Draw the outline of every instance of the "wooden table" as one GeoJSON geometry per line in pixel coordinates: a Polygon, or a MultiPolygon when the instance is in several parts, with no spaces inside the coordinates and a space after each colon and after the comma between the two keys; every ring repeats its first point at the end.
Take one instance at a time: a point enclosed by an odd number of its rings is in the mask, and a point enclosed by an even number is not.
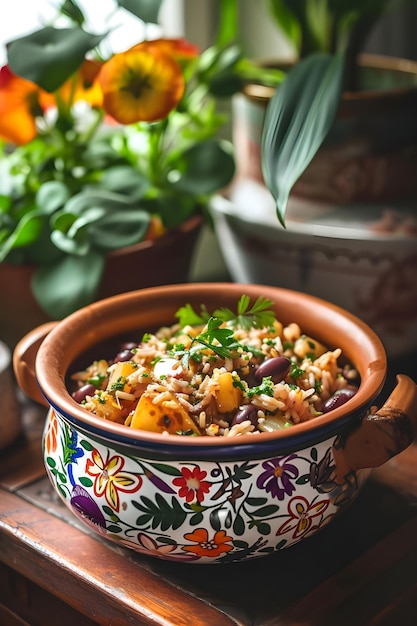
{"type": "MultiPolygon", "coordinates": [[[[410,448],[371,475],[354,504],[328,527],[315,536],[278,554],[240,564],[220,565],[191,565],[161,561],[115,546],[87,530],[58,500],[46,477],[41,456],[40,439],[45,413],[45,408],[23,402],[24,432],[17,441],[0,455],[0,625],[5,626],[108,625],[243,626],[382,625],[417,624],[417,445],[410,448]]],[[[392,364],[386,387],[392,386],[394,373],[402,371],[417,379],[417,358],[415,354],[406,362],[392,364]]]]}

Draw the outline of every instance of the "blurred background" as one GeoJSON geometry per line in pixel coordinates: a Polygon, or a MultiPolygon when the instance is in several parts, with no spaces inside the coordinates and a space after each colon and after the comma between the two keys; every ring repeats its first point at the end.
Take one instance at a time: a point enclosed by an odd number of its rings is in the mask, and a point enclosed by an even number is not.
{"type": "MultiPolygon", "coordinates": [[[[217,25],[217,14],[219,2],[215,0],[165,0],[162,9],[161,20],[164,36],[185,36],[193,42],[202,47],[207,47],[213,40],[217,25]]],[[[285,57],[291,58],[292,51],[278,32],[276,24],[272,22],[268,8],[268,0],[239,0],[240,32],[246,54],[252,58],[285,57]]],[[[399,9],[395,8],[381,19],[368,42],[367,51],[382,54],[401,56],[417,60],[417,2],[411,1],[408,7],[399,9]]],[[[33,30],[35,25],[44,26],[55,14],[54,6],[59,4],[59,0],[15,0],[7,5],[3,0],[2,4],[0,24],[0,61],[3,65],[5,61],[4,42],[33,30]]],[[[144,33],[138,31],[138,22],[126,12],[126,20],[119,32],[115,20],[106,21],[102,18],[111,14],[114,4],[113,0],[81,0],[80,4],[89,18],[91,29],[98,32],[108,25],[116,27],[111,38],[115,47],[125,48],[141,39],[144,33]],[[126,34],[129,23],[131,24],[131,40],[129,41],[126,34]]]]}

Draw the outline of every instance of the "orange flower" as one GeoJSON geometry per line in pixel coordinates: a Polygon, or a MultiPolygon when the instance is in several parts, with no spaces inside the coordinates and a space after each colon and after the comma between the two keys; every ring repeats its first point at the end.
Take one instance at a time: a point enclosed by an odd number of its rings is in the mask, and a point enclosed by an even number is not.
{"type": "Polygon", "coordinates": [[[35,119],[36,115],[41,112],[39,103],[40,89],[33,83],[17,76],[13,74],[8,66],[3,66],[0,71],[0,137],[10,142],[20,145],[30,142],[37,134],[35,119]]]}
{"type": "Polygon", "coordinates": [[[210,557],[214,558],[224,553],[231,551],[234,547],[227,542],[231,542],[233,538],[229,536],[222,530],[216,532],[212,540],[209,540],[207,530],[204,528],[199,528],[191,533],[184,534],[185,539],[196,542],[196,545],[189,545],[181,547],[184,551],[191,552],[201,557],[210,557]]]}
{"type": "Polygon", "coordinates": [[[195,58],[199,55],[199,50],[197,46],[181,38],[162,38],[160,39],[144,41],[134,46],[133,49],[141,48],[145,48],[150,51],[156,50],[160,50],[168,54],[180,63],[187,60],[195,58]]]}
{"type": "Polygon", "coordinates": [[[179,65],[170,55],[156,47],[135,46],[125,52],[117,54],[104,64],[98,76],[103,93],[103,107],[115,120],[122,124],[128,124],[140,121],[156,121],[166,117],[179,102],[184,92],[184,79],[179,65]]]}

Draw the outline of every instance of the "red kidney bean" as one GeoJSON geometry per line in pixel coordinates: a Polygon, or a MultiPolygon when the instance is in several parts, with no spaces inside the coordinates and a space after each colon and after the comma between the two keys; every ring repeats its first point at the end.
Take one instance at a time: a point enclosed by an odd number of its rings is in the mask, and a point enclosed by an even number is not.
{"type": "Polygon", "coordinates": [[[345,388],[347,389],[342,389],[335,392],[334,395],[327,399],[324,404],[323,408],[323,412],[326,413],[346,403],[350,398],[354,396],[357,390],[352,388],[345,388]]]}
{"type": "Polygon", "coordinates": [[[137,343],[133,342],[124,342],[120,347],[120,351],[128,350],[132,350],[135,348],[137,348],[137,343]]]}
{"type": "Polygon", "coordinates": [[[232,421],[232,425],[239,424],[244,421],[249,420],[253,426],[257,427],[258,423],[258,418],[257,414],[259,409],[255,405],[247,404],[238,411],[234,416],[232,421]]]}
{"type": "Polygon", "coordinates": [[[284,380],[290,371],[291,361],[285,357],[275,357],[265,361],[261,364],[259,366],[254,375],[257,382],[261,383],[263,378],[270,376],[273,383],[276,384],[284,380]]]}
{"type": "Polygon", "coordinates": [[[241,379],[245,381],[248,385],[250,387],[254,387],[257,383],[257,381],[255,377],[255,373],[257,369],[258,366],[253,363],[248,363],[246,373],[243,373],[243,371],[239,369],[239,375],[241,379]]]}
{"type": "Polygon", "coordinates": [[[80,404],[85,400],[87,396],[92,396],[95,394],[96,390],[95,386],[92,384],[86,384],[73,393],[72,396],[75,401],[80,404]]]}
{"type": "Polygon", "coordinates": [[[113,361],[114,363],[118,362],[122,362],[131,360],[134,354],[131,349],[125,349],[121,351],[115,356],[115,357],[113,361]]]}

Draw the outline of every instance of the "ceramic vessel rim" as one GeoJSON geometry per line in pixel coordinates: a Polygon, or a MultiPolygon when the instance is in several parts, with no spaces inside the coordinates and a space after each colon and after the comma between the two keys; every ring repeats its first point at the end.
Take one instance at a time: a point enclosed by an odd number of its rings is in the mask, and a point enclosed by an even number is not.
{"type": "Polygon", "coordinates": [[[373,330],[358,318],[338,306],[313,296],[282,288],[263,285],[215,282],[211,283],[193,283],[154,287],[115,296],[97,302],[79,310],[58,323],[43,341],[36,358],[36,377],[43,394],[50,405],[80,424],[87,431],[104,431],[110,440],[114,437],[130,442],[133,447],[138,440],[172,449],[179,445],[194,448],[197,452],[200,447],[225,447],[225,439],[221,437],[183,437],[175,435],[163,437],[159,434],[130,429],[122,425],[108,422],[91,414],[73,400],[66,388],[65,375],[68,367],[80,353],[71,349],[81,332],[87,348],[113,335],[104,336],[100,328],[100,336],[96,335],[95,323],[102,323],[106,317],[117,316],[122,309],[130,320],[135,313],[129,313],[134,305],[144,304],[152,298],[154,306],[180,294],[184,305],[196,293],[203,292],[214,296],[225,292],[237,302],[241,294],[246,293],[252,297],[257,293],[280,302],[288,302],[300,307],[314,306],[341,323],[345,323],[358,337],[362,351],[368,350],[367,365],[361,373],[363,380],[357,393],[348,403],[319,418],[273,433],[263,433],[255,436],[247,435],[237,437],[227,443],[226,447],[256,445],[256,441],[289,440],[294,436],[312,433],[327,426],[331,429],[338,420],[346,420],[346,416],[352,414],[352,419],[363,411],[377,396],[381,390],[386,376],[386,355],[382,343],[373,330]]]}
{"type": "MultiPolygon", "coordinates": [[[[358,64],[366,69],[384,70],[417,76],[417,62],[406,58],[366,53],[358,55],[358,64]]],[[[409,90],[408,86],[388,89],[360,91],[344,91],[343,98],[347,100],[353,100],[357,101],[377,98],[381,98],[382,93],[386,98],[395,98],[401,96],[409,90]]],[[[242,88],[242,93],[252,100],[266,104],[274,94],[276,90],[274,87],[257,83],[249,83],[242,88]]],[[[268,61],[261,61],[260,64],[265,67],[279,67],[287,71],[298,60],[279,62],[270,60],[268,61]]]]}

